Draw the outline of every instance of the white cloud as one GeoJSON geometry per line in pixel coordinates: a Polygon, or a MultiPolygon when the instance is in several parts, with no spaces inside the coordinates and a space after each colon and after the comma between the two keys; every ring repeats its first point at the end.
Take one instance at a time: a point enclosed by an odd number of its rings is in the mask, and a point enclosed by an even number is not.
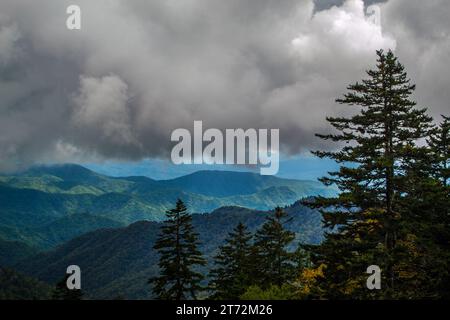
{"type": "Polygon", "coordinates": [[[374,20],[370,17],[366,16],[363,2],[359,0],[348,0],[340,7],[334,6],[328,10],[316,12],[311,18],[307,28],[301,32],[299,36],[292,41],[292,43],[302,62],[319,64],[319,62],[328,65],[332,65],[336,64],[336,58],[341,59],[343,58],[352,59],[356,56],[358,60],[362,60],[361,58],[373,57],[373,53],[377,50],[382,48],[387,49],[395,49],[396,45],[396,41],[389,35],[383,34],[381,26],[376,24],[374,20]]]}
{"type": "Polygon", "coordinates": [[[133,135],[127,103],[129,99],[128,92],[128,87],[126,83],[116,75],[110,75],[99,78],[80,76],[80,88],[78,93],[74,98],[75,110],[73,118],[73,123],[77,132],[79,132],[78,136],[83,138],[78,141],[81,146],[85,145],[94,149],[98,143],[110,144],[111,149],[117,148],[120,149],[129,146],[135,146],[137,142],[133,135]],[[88,139],[95,136],[95,141],[88,139]]]}

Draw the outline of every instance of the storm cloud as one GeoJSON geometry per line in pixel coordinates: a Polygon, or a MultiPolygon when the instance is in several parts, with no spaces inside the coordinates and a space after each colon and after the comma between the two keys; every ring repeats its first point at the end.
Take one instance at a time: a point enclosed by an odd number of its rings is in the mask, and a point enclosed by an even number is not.
{"type": "Polygon", "coordinates": [[[137,0],[59,1],[1,0],[0,8],[0,170],[10,170],[39,162],[63,162],[79,160],[108,159],[138,160],[149,157],[166,157],[171,150],[170,133],[177,128],[192,128],[194,120],[202,120],[205,127],[224,128],[279,128],[282,151],[288,155],[323,146],[313,133],[329,130],[324,117],[349,112],[346,108],[335,104],[334,100],[344,92],[347,85],[364,77],[364,70],[374,65],[376,48],[395,49],[418,86],[417,99],[421,105],[428,107],[434,116],[448,112],[450,77],[446,69],[450,61],[449,21],[450,5],[446,0],[390,0],[381,4],[381,26],[374,23],[362,0],[319,1],[317,7],[312,0],[232,0],[228,1],[212,0],[157,1],[137,0]],[[82,30],[66,30],[66,7],[71,4],[80,5],[82,14],[82,30]]]}

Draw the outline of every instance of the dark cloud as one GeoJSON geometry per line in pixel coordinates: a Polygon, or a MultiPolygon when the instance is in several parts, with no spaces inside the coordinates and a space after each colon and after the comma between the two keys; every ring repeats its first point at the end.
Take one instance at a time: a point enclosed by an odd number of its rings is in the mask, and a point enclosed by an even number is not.
{"type": "Polygon", "coordinates": [[[442,70],[442,63],[449,60],[448,21],[448,1],[431,0],[427,2],[392,0],[382,6],[382,27],[376,25],[366,16],[363,1],[350,0],[337,7],[328,6],[323,0],[315,9],[312,0],[264,0],[106,1],[2,0],[0,6],[0,152],[1,168],[6,169],[41,161],[73,161],[79,159],[134,159],[168,156],[171,146],[170,133],[180,127],[191,129],[194,120],[203,120],[206,128],[279,128],[283,150],[291,154],[317,147],[320,142],[314,136],[315,132],[327,130],[324,116],[342,114],[346,110],[334,104],[334,99],[343,93],[347,84],[363,77],[365,69],[374,63],[376,48],[395,48],[418,83],[420,96],[436,115],[447,110],[449,76],[442,70]],[[82,31],[70,31],[65,28],[66,6],[76,3],[82,8],[82,31]]]}

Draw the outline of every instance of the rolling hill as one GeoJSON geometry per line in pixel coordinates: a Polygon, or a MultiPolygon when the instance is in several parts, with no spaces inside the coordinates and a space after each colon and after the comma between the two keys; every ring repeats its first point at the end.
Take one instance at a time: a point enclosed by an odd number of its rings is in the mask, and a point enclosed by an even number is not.
{"type": "MultiPolygon", "coordinates": [[[[140,221],[123,228],[112,228],[96,230],[80,236],[50,251],[39,254],[23,261],[14,267],[20,271],[49,283],[54,283],[62,278],[68,265],[75,264],[81,266],[83,289],[90,298],[109,299],[119,296],[131,299],[143,299],[151,297],[150,289],[146,281],[158,272],[156,252],[151,248],[159,232],[160,222],[140,221]]],[[[238,207],[223,207],[209,214],[193,214],[193,224],[200,236],[202,251],[209,261],[232,228],[240,221],[244,223],[253,231],[261,226],[269,212],[252,210],[238,207]]],[[[298,202],[285,209],[293,219],[287,224],[287,228],[296,233],[296,242],[309,243],[317,243],[321,241],[323,233],[320,213],[303,206],[298,202]]]]}
{"type": "Polygon", "coordinates": [[[0,266],[6,267],[10,267],[25,259],[35,255],[38,253],[38,250],[22,242],[16,241],[7,241],[0,238],[0,266]]]}
{"type": "Polygon", "coordinates": [[[273,176],[262,176],[258,174],[247,172],[213,171],[200,171],[178,178],[170,180],[164,180],[160,182],[165,186],[177,188],[194,193],[215,197],[227,197],[239,195],[248,195],[257,193],[266,190],[270,188],[285,187],[289,188],[298,195],[304,196],[308,196],[322,192],[327,192],[321,183],[315,181],[299,180],[283,179],[273,176]]]}
{"type": "Polygon", "coordinates": [[[52,290],[53,288],[47,284],[25,275],[19,273],[11,269],[0,266],[0,300],[47,300],[51,298],[52,290]]]}
{"type": "Polygon", "coordinates": [[[51,248],[81,234],[100,228],[124,226],[140,220],[157,221],[163,219],[165,211],[173,206],[178,198],[182,198],[192,212],[202,213],[209,212],[224,206],[239,206],[259,210],[269,210],[277,206],[289,205],[301,198],[320,194],[326,196],[336,194],[334,189],[325,187],[318,182],[284,179],[245,172],[215,171],[202,171],[171,180],[155,180],[145,177],[136,177],[114,178],[99,174],[78,165],[66,165],[44,166],[35,167],[20,173],[9,175],[0,175],[0,237],[8,241],[20,241],[27,245],[44,249],[51,248]]]}

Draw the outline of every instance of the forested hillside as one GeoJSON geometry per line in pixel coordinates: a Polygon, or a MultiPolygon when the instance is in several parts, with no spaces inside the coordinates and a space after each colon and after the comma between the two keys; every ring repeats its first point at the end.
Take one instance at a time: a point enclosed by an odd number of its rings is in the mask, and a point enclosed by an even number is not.
{"type": "Polygon", "coordinates": [[[159,221],[164,218],[164,212],[179,198],[184,199],[191,211],[197,213],[210,212],[223,206],[239,206],[261,210],[269,210],[279,205],[288,205],[305,196],[321,195],[328,196],[335,194],[335,188],[324,188],[319,182],[282,179],[274,177],[242,172],[216,171],[203,171],[175,179],[158,181],[143,177],[113,178],[101,175],[77,165],[38,166],[21,173],[0,176],[0,237],[9,241],[20,241],[27,245],[41,249],[48,249],[84,233],[101,228],[124,226],[140,220],[159,221]]]}
{"type": "MultiPolygon", "coordinates": [[[[89,297],[113,299],[118,296],[143,299],[150,298],[152,294],[146,279],[158,273],[156,250],[152,248],[160,230],[161,224],[156,222],[140,221],[123,228],[97,230],[80,236],[49,252],[40,254],[24,261],[15,267],[19,270],[50,283],[55,283],[62,278],[68,265],[75,264],[80,266],[83,272],[83,289],[89,297]]],[[[239,221],[248,226],[250,230],[254,231],[262,225],[269,212],[259,211],[236,207],[224,207],[207,214],[193,214],[193,224],[200,237],[201,244],[200,248],[209,262],[208,266],[202,269],[205,274],[211,266],[211,260],[217,250],[229,233],[239,221]]],[[[322,236],[321,218],[317,211],[309,209],[298,203],[286,208],[286,212],[293,218],[285,227],[295,232],[296,238],[292,245],[292,250],[299,242],[312,244],[321,242],[322,236]]]]}

